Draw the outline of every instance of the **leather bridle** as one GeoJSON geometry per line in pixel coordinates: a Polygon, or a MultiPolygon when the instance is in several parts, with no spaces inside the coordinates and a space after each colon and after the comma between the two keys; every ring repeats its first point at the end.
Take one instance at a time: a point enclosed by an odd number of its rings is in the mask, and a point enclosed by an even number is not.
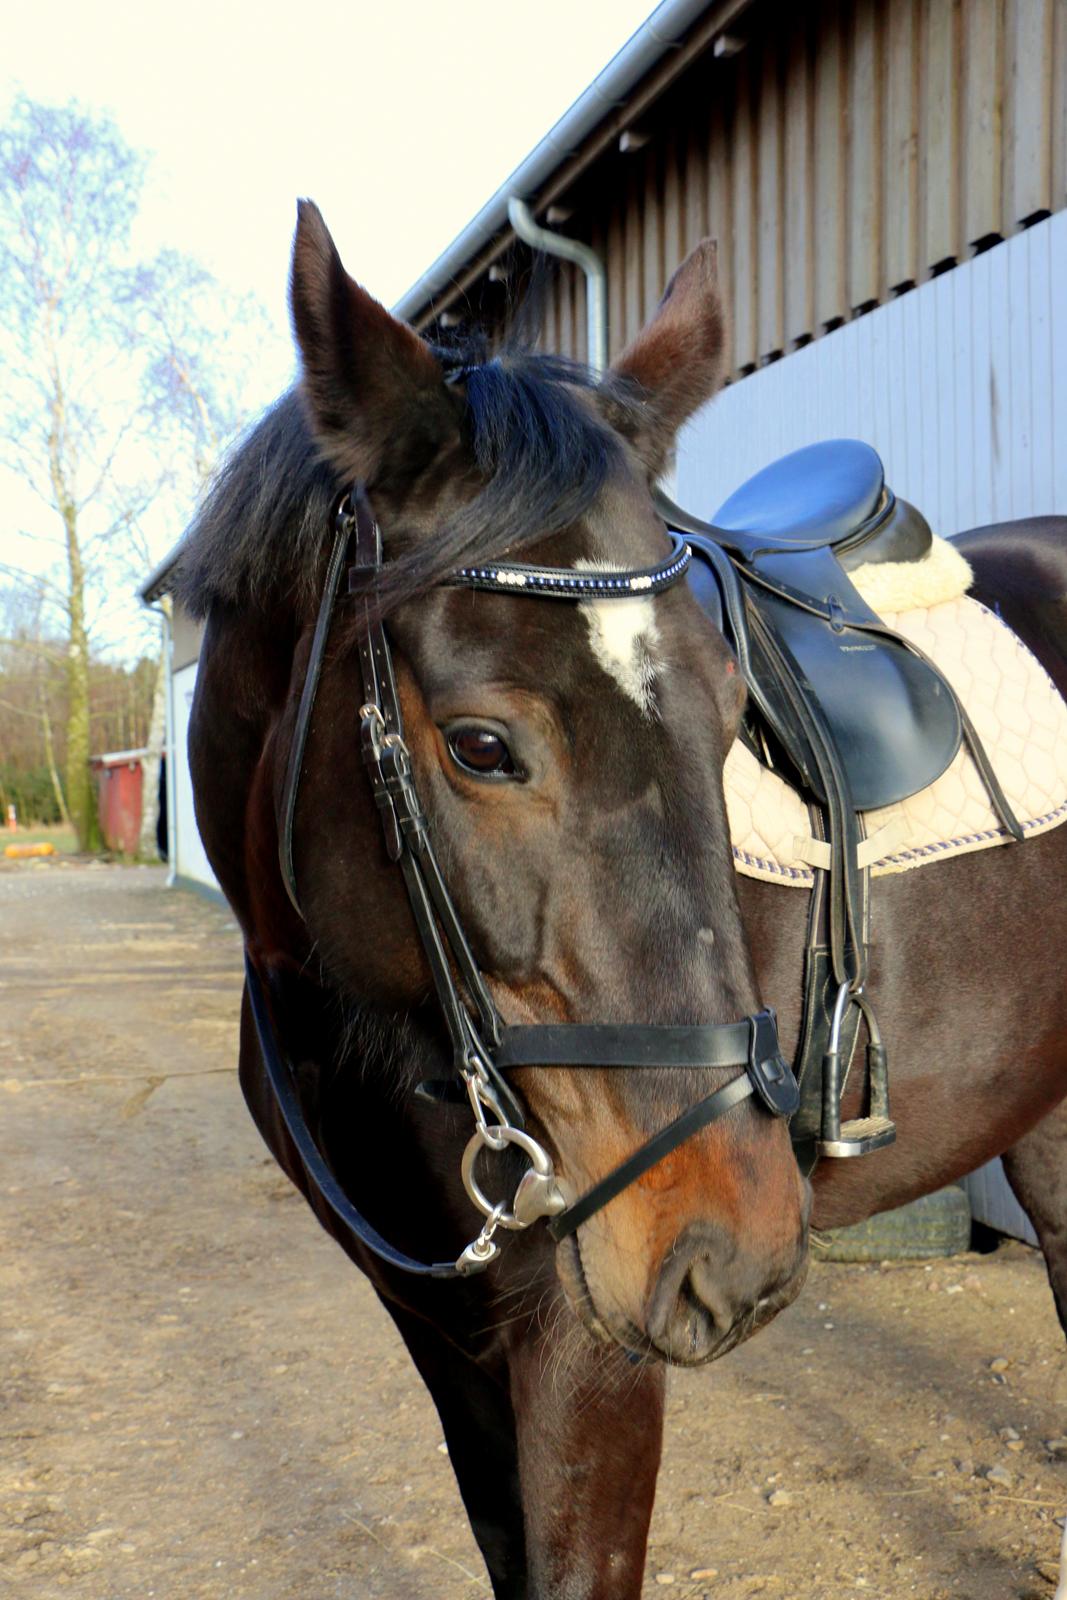
{"type": "MultiPolygon", "coordinates": [[[[461,1174],[468,1195],[486,1219],[480,1232],[455,1261],[423,1264],[387,1243],[347,1197],[310,1133],[272,1018],[266,987],[250,955],[246,954],[246,976],[251,1010],[270,1088],[304,1167],[308,1183],[349,1236],[387,1264],[421,1276],[456,1277],[483,1270],[499,1253],[496,1231],[524,1229],[543,1217],[557,1242],[568,1235],[680,1144],[751,1096],[776,1118],[792,1116],[800,1099],[796,1079],[780,1052],[775,1014],[769,1007],[735,1022],[685,1026],[650,1024],[505,1025],[500,1017],[444,881],[418,795],[404,731],[389,642],[377,606],[373,579],[382,567],[381,536],[365,493],[358,485],[342,498],[334,518],[334,538],[293,735],[280,804],[279,864],[289,898],[300,913],[293,859],[293,831],[306,743],[342,575],[348,569],[350,595],[363,612],[357,640],[363,693],[359,714],[361,754],[381,819],[387,856],[400,869],[450,1041],[455,1078],[444,1086],[423,1085],[430,1098],[468,1098],[476,1126],[462,1159],[461,1174]],[[743,1068],[737,1076],[687,1110],[568,1207],[547,1152],[525,1129],[522,1108],[504,1073],[520,1066],[743,1068]],[[476,1164],[482,1150],[502,1152],[512,1145],[530,1160],[509,1208],[486,1197],[477,1179],[476,1164]]],[[[474,589],[568,602],[654,596],[682,578],[690,564],[691,548],[675,533],[670,556],[657,566],[637,571],[581,573],[566,569],[495,563],[458,570],[447,582],[474,589]]]]}

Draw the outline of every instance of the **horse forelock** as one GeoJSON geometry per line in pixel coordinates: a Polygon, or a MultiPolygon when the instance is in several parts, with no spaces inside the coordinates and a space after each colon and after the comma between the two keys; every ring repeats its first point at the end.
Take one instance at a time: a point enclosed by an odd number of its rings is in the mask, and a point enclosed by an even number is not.
{"type": "MultiPolygon", "coordinates": [[[[414,539],[408,536],[398,556],[389,550],[390,530],[385,522],[386,567],[377,587],[383,612],[432,588],[458,566],[514,555],[537,541],[579,521],[595,501],[625,450],[618,426],[641,408],[632,386],[557,357],[509,350],[490,360],[468,362],[461,348],[438,353],[444,379],[462,400],[461,429],[463,459],[436,462],[411,487],[388,477],[383,502],[423,496],[419,519],[430,530],[414,539]],[[433,488],[444,489],[448,506],[436,521],[433,488]],[[475,490],[451,482],[459,477],[475,490]]],[[[176,575],[175,594],[193,615],[204,617],[214,604],[273,609],[285,604],[307,612],[318,593],[332,529],[332,508],[345,486],[318,449],[299,390],[293,389],[276,403],[236,445],[207,493],[188,531],[176,575]]],[[[398,436],[415,419],[396,416],[398,436]]]]}

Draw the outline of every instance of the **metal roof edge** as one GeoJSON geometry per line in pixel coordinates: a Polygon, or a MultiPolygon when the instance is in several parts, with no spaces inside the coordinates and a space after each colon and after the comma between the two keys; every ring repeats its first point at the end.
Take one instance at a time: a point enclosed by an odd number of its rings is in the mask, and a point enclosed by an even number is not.
{"type": "Polygon", "coordinates": [[[712,0],[664,0],[626,43],[447,248],[393,306],[394,315],[410,322],[507,223],[507,204],[512,195],[528,201],[565,158],[576,153],[578,146],[612,110],[619,108],[637,83],[710,7],[712,0]]]}
{"type": "Polygon", "coordinates": [[[185,538],[178,541],[156,566],[137,589],[138,596],[143,604],[150,605],[170,591],[171,587],[170,579],[177,565],[185,538]]]}

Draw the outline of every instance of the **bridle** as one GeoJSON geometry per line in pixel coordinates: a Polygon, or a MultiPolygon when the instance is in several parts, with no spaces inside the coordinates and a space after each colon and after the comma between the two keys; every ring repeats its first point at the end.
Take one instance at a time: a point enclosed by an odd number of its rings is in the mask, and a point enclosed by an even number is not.
{"type": "MultiPolygon", "coordinates": [[[[499,1015],[444,881],[418,795],[403,726],[389,641],[377,608],[373,579],[382,567],[381,535],[365,493],[358,485],[343,497],[335,513],[333,543],[297,715],[280,803],[279,866],[289,899],[300,913],[293,860],[293,834],[303,759],[330,629],[344,571],[355,606],[363,607],[357,649],[362,678],[359,733],[362,758],[381,820],[386,854],[400,869],[450,1041],[455,1078],[446,1086],[422,1085],[431,1098],[468,1098],[476,1126],[460,1163],[465,1190],[486,1221],[455,1262],[423,1263],[388,1244],[351,1202],[320,1152],[303,1115],[292,1070],[280,1047],[263,979],[246,951],[246,976],[250,1004],[268,1081],[309,1183],[345,1231],[386,1264],[423,1276],[456,1277],[482,1270],[499,1255],[498,1230],[523,1230],[544,1217],[559,1242],[687,1139],[750,1097],[776,1117],[792,1116],[800,1099],[796,1078],[780,1053],[775,1013],[767,1007],[736,1022],[697,1025],[595,1024],[505,1025],[499,1015]],[[522,1107],[504,1075],[509,1068],[531,1066],[743,1068],[742,1072],[680,1115],[568,1207],[547,1150],[525,1130],[522,1107]],[[483,1150],[499,1153],[512,1146],[530,1161],[509,1208],[485,1196],[475,1167],[483,1150]]],[[[471,589],[565,602],[655,596],[684,577],[691,560],[690,546],[673,533],[671,554],[655,567],[634,571],[582,573],[560,568],[495,563],[459,569],[446,582],[471,589]]]]}

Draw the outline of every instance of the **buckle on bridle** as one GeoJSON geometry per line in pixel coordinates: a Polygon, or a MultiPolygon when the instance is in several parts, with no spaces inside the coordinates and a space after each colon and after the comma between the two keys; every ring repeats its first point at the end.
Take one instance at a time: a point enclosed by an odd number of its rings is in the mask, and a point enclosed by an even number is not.
{"type": "Polygon", "coordinates": [[[781,1054],[775,1011],[767,1007],[749,1017],[750,1036],[747,1072],[756,1094],[763,1105],[775,1116],[786,1117],[793,1115],[798,1110],[800,1095],[799,1086],[792,1069],[781,1054]]]}

